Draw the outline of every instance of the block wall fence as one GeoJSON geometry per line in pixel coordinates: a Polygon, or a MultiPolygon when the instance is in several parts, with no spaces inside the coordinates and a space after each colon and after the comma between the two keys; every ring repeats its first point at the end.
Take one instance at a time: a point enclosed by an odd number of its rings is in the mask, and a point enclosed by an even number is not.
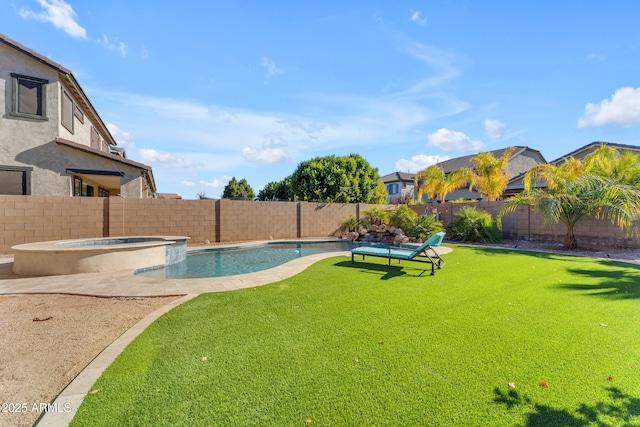
{"type": "MultiPolygon", "coordinates": [[[[191,245],[208,241],[222,243],[273,239],[330,237],[339,235],[339,222],[350,215],[358,216],[373,205],[299,202],[263,202],[223,200],[183,200],[137,199],[116,197],[102,198],[89,198],[54,196],[16,196],[0,195],[0,254],[10,254],[12,245],[43,241],[84,238],[147,235],[182,235],[190,237],[191,245]]],[[[526,207],[522,207],[503,218],[503,236],[507,239],[526,239],[551,242],[563,242],[565,231],[562,225],[548,226],[536,211],[526,207]]],[[[630,237],[609,222],[585,218],[579,222],[575,232],[580,246],[603,246],[640,248],[640,238],[630,237]]],[[[451,221],[454,213],[467,204],[445,203],[434,205],[417,205],[411,207],[420,214],[436,211],[445,224],[451,221]]],[[[479,202],[472,205],[495,216],[502,206],[502,202],[479,202]]]]}
{"type": "Polygon", "coordinates": [[[365,204],[332,204],[297,202],[262,202],[223,200],[185,200],[139,199],[115,197],[103,198],[91,198],[52,196],[18,196],[0,195],[0,254],[10,254],[12,245],[43,241],[84,238],[147,235],[182,235],[190,237],[190,244],[209,242],[220,243],[259,240],[297,238],[327,237],[339,235],[339,221],[369,207],[365,204]]]}
{"type": "MultiPolygon", "coordinates": [[[[502,229],[503,239],[510,240],[527,240],[552,243],[563,243],[566,233],[566,227],[562,224],[548,224],[544,221],[544,217],[534,208],[522,206],[515,211],[502,217],[502,229]]],[[[605,247],[640,248],[640,236],[630,236],[609,221],[587,217],[581,219],[574,229],[574,234],[578,242],[579,247],[588,248],[605,247]]],[[[430,212],[437,213],[440,219],[445,225],[453,220],[453,215],[465,206],[473,206],[482,211],[488,212],[495,218],[505,203],[500,201],[494,202],[482,201],[471,203],[446,203],[430,205],[415,205],[411,208],[420,215],[430,212]]]]}

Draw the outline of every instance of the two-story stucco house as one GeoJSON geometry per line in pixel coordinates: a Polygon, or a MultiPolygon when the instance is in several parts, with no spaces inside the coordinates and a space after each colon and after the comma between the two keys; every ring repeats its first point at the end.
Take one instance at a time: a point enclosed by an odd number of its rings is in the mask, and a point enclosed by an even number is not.
{"type": "Polygon", "coordinates": [[[387,203],[391,203],[397,200],[402,200],[406,195],[410,195],[414,200],[415,196],[414,180],[415,174],[403,172],[395,172],[381,177],[382,182],[384,183],[387,191],[387,203]]]}
{"type": "Polygon", "coordinates": [[[118,147],[113,137],[71,72],[62,66],[1,34],[0,36],[0,106],[3,110],[0,116],[0,194],[80,196],[116,196],[139,198],[155,198],[156,190],[151,167],[126,158],[124,150],[118,147]]]}

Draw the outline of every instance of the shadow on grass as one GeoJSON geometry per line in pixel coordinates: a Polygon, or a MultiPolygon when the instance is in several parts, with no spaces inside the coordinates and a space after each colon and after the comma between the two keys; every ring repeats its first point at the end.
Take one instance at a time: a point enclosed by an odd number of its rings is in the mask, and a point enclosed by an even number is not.
{"type": "Polygon", "coordinates": [[[335,264],[337,266],[357,269],[366,274],[372,274],[380,276],[380,280],[389,280],[398,277],[413,277],[430,276],[431,270],[431,264],[425,265],[425,268],[420,268],[416,266],[408,266],[404,264],[392,264],[390,269],[387,265],[356,261],[354,264],[350,261],[342,261],[335,264]]]}
{"type": "Polygon", "coordinates": [[[532,402],[527,396],[520,395],[516,390],[503,391],[496,387],[493,391],[495,396],[493,401],[498,404],[505,405],[507,410],[511,410],[517,406],[530,407],[530,411],[526,414],[526,420],[520,427],[565,426],[575,427],[591,425],[602,426],[632,426],[631,422],[640,414],[640,398],[624,393],[617,387],[606,387],[612,402],[598,402],[592,405],[583,404],[574,411],[570,411],[566,409],[560,409],[532,402]]]}
{"type": "Polygon", "coordinates": [[[578,283],[561,285],[560,288],[572,290],[583,291],[589,295],[610,299],[640,299],[640,266],[603,260],[596,261],[599,265],[622,267],[614,269],[606,270],[568,269],[567,272],[578,277],[590,278],[594,278],[598,280],[598,284],[590,284],[578,283]]]}
{"type": "Polygon", "coordinates": [[[617,387],[610,387],[606,388],[610,398],[611,402],[598,402],[593,405],[582,404],[574,411],[563,409],[554,408],[550,406],[534,403],[526,396],[521,395],[515,390],[509,390],[505,392],[496,387],[494,391],[494,403],[505,405],[507,410],[511,410],[517,406],[530,407],[524,422],[520,427],[565,426],[577,427],[590,425],[603,426],[631,426],[640,414],[640,398],[632,396],[623,392],[617,387]]]}
{"type": "Polygon", "coordinates": [[[581,255],[575,254],[565,254],[541,251],[519,249],[497,248],[491,248],[479,246],[466,246],[466,248],[479,252],[486,255],[510,255],[529,256],[537,258],[557,260],[565,260],[569,257],[582,257],[581,255]]]}
{"type": "MultiPolygon", "coordinates": [[[[580,283],[557,285],[561,289],[581,291],[588,295],[611,299],[640,299],[640,265],[603,259],[590,258],[592,262],[598,265],[599,269],[571,268],[566,269],[567,274],[580,278],[596,279],[599,283],[593,284],[580,283]]],[[[581,255],[563,254],[498,248],[468,247],[484,255],[511,255],[528,256],[543,259],[570,262],[572,257],[583,258],[588,258],[581,255]]]]}

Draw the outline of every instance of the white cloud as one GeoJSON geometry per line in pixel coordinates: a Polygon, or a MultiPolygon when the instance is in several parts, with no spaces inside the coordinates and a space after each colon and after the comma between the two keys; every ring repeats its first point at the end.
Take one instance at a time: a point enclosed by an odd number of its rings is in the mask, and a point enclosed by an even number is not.
{"type": "Polygon", "coordinates": [[[493,139],[500,138],[505,127],[505,123],[495,120],[488,119],[484,121],[486,136],[493,139]]]}
{"type": "Polygon", "coordinates": [[[442,128],[427,136],[428,142],[428,146],[436,147],[446,152],[455,152],[476,151],[484,149],[485,145],[481,141],[473,140],[468,136],[462,132],[449,130],[445,128],[442,128]]]}
{"type": "Polygon", "coordinates": [[[211,188],[218,188],[226,186],[232,178],[231,176],[226,176],[226,175],[219,178],[214,178],[211,182],[203,181],[205,180],[200,180],[200,185],[211,188]]]}
{"type": "Polygon", "coordinates": [[[420,80],[407,89],[396,94],[395,96],[410,96],[414,97],[418,96],[431,98],[435,95],[442,93],[442,86],[461,75],[460,68],[456,65],[457,57],[451,53],[423,44],[417,42],[409,41],[403,47],[404,51],[421,62],[431,67],[433,71],[429,76],[420,80]]]}
{"type": "Polygon", "coordinates": [[[96,41],[103,46],[108,49],[113,51],[117,51],[124,57],[126,57],[127,47],[125,43],[118,40],[117,36],[114,41],[110,41],[108,37],[104,33],[101,39],[97,39],[96,41]]]}
{"type": "Polygon", "coordinates": [[[275,147],[286,146],[286,144],[284,140],[279,134],[275,133],[271,133],[266,135],[265,134],[265,139],[263,145],[263,146],[268,148],[271,147],[275,147]]]}
{"type": "Polygon", "coordinates": [[[242,149],[242,155],[247,161],[259,163],[275,163],[283,161],[289,159],[290,155],[286,153],[283,149],[279,148],[271,148],[267,147],[259,149],[254,148],[250,147],[246,147],[242,149]]]}
{"type": "Polygon", "coordinates": [[[411,8],[411,14],[410,21],[418,23],[420,25],[425,25],[427,22],[427,18],[423,18],[420,11],[415,11],[411,8]]]}
{"type": "Polygon", "coordinates": [[[611,100],[606,99],[602,101],[600,105],[589,103],[585,106],[585,112],[578,122],[578,128],[584,128],[610,125],[622,127],[627,127],[640,125],[640,88],[625,87],[617,90],[612,96],[611,100]]]}
{"type": "Polygon", "coordinates": [[[440,156],[419,154],[411,157],[411,160],[401,159],[396,162],[395,167],[397,171],[406,172],[410,172],[415,173],[437,163],[450,159],[450,156],[440,156]]]}
{"type": "Polygon", "coordinates": [[[180,180],[180,185],[184,187],[191,187],[195,186],[195,182],[191,181],[182,180],[181,182],[180,180]]]}
{"type": "Polygon", "coordinates": [[[33,19],[51,23],[57,28],[61,29],[72,37],[86,38],[86,30],[76,22],[77,15],[71,6],[63,0],[36,0],[44,10],[37,13],[29,9],[22,9],[18,12],[23,19],[33,19]]]}
{"type": "Polygon", "coordinates": [[[118,144],[118,145],[132,149],[135,148],[135,144],[131,140],[132,136],[129,132],[122,130],[117,126],[111,123],[105,123],[109,131],[118,144]]]}
{"type": "Polygon", "coordinates": [[[148,163],[158,165],[169,168],[190,168],[196,166],[192,160],[182,158],[174,153],[160,152],[153,149],[139,149],[138,154],[144,163],[148,163]]]}
{"type": "Polygon", "coordinates": [[[266,75],[266,79],[268,80],[272,78],[282,74],[283,70],[278,67],[277,66],[274,60],[271,59],[265,56],[266,57],[262,57],[261,63],[265,68],[267,73],[266,75]]]}

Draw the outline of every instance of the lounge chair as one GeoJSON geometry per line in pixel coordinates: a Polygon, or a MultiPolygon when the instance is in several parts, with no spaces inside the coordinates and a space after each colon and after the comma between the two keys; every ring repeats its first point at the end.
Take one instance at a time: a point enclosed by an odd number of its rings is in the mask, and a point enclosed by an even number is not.
{"type": "Polygon", "coordinates": [[[433,248],[440,246],[446,232],[439,232],[432,236],[420,246],[415,248],[410,249],[405,247],[386,247],[366,246],[355,248],[351,250],[351,259],[354,264],[354,255],[362,255],[363,259],[367,256],[379,257],[388,259],[388,266],[391,267],[391,260],[393,259],[417,262],[431,263],[431,275],[435,275],[435,267],[441,269],[445,262],[433,248]],[[432,255],[427,252],[431,249],[432,255]]]}

